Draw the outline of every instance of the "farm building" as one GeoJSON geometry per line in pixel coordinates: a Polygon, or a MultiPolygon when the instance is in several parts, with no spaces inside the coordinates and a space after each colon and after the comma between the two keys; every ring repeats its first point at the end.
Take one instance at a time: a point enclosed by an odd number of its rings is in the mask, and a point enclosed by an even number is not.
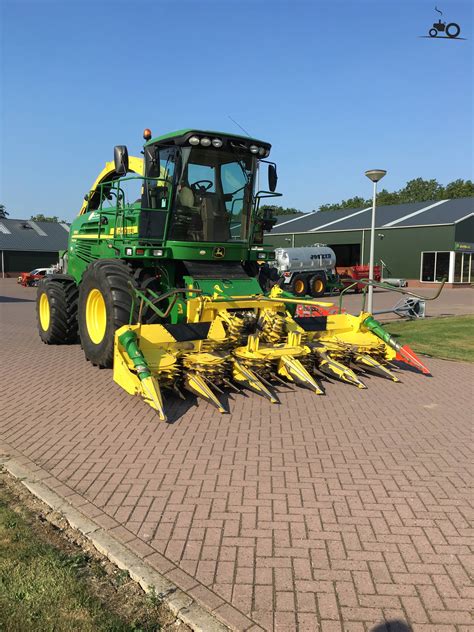
{"type": "MultiPolygon", "coordinates": [[[[446,276],[449,284],[455,286],[474,283],[474,198],[445,200],[376,207],[375,256],[376,263],[383,266],[384,278],[403,278],[413,285],[437,282],[446,276]]],[[[335,251],[338,267],[369,263],[371,207],[361,209],[349,209],[309,213],[304,215],[279,217],[277,223],[271,232],[265,235],[265,243],[270,243],[277,247],[308,246],[319,242],[328,245],[335,251]]]]}
{"type": "Polygon", "coordinates": [[[69,227],[66,223],[44,222],[38,222],[30,220],[24,220],[0,218],[0,243],[1,269],[2,277],[9,277],[14,276],[23,271],[28,271],[40,267],[48,267],[58,262],[58,251],[67,247],[69,227]]]}

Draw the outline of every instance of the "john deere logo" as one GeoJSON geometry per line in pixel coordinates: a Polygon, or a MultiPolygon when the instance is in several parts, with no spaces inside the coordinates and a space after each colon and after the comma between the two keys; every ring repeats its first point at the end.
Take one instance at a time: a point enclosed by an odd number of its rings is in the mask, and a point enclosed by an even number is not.
{"type": "Polygon", "coordinates": [[[213,251],[213,256],[217,258],[223,258],[225,255],[225,248],[221,247],[215,247],[213,251]]]}

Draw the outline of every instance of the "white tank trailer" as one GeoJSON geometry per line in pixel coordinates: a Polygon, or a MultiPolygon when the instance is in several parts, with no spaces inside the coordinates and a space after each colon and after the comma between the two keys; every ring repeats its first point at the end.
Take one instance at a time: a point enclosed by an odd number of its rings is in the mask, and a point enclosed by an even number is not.
{"type": "Polygon", "coordinates": [[[282,280],[281,287],[291,292],[297,296],[309,295],[313,297],[320,297],[327,291],[339,286],[339,279],[335,270],[336,262],[336,256],[333,250],[324,244],[316,244],[312,246],[289,248],[276,248],[275,253],[275,266],[282,280]]]}

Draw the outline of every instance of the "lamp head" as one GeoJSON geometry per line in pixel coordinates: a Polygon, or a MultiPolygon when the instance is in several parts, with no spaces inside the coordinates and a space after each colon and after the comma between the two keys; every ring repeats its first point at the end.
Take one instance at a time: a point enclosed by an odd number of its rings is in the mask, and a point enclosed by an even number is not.
{"type": "Polygon", "coordinates": [[[369,170],[365,172],[365,175],[373,182],[377,182],[381,180],[386,174],[386,170],[374,169],[373,170],[369,170]]]}

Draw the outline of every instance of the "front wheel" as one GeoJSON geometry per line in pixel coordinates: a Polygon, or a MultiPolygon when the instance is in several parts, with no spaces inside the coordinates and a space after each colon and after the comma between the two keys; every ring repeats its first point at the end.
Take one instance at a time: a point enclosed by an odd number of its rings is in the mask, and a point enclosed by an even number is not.
{"type": "Polygon", "coordinates": [[[129,284],[132,280],[129,269],[125,263],[119,260],[103,259],[92,263],[84,274],[79,290],[78,321],[80,339],[86,358],[94,364],[104,368],[112,366],[114,347],[114,335],[116,330],[129,322],[132,303],[131,290],[129,284]]]}
{"type": "Polygon", "coordinates": [[[431,37],[436,37],[438,32],[435,28],[431,28],[429,31],[430,38],[431,37]]]}
{"type": "Polygon", "coordinates": [[[446,27],[446,31],[445,29],[446,35],[450,38],[456,38],[460,33],[460,28],[458,24],[454,23],[449,23],[446,27]]]}

